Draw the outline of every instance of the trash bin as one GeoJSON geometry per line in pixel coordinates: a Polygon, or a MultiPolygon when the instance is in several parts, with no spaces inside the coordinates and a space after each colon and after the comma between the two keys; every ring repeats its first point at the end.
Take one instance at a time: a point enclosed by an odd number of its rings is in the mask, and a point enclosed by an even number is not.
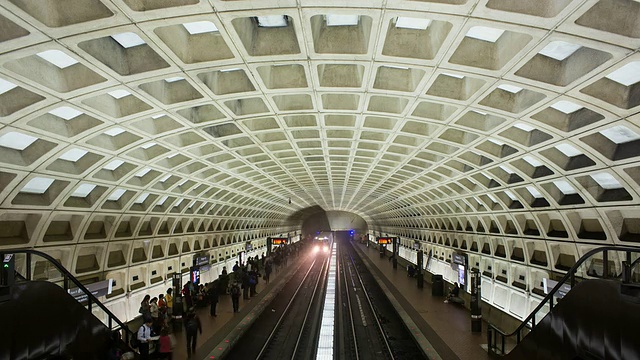
{"type": "Polygon", "coordinates": [[[432,277],[432,296],[444,296],[444,284],[443,275],[433,274],[432,277]]]}

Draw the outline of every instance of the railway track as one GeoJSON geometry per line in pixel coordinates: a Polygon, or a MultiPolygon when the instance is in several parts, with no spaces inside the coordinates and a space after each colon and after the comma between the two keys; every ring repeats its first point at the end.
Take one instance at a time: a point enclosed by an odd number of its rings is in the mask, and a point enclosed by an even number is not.
{"type": "Polygon", "coordinates": [[[336,338],[338,349],[335,358],[340,359],[381,359],[397,360],[402,359],[421,359],[426,358],[384,293],[361,261],[351,244],[347,241],[340,241],[338,247],[339,259],[338,263],[339,281],[337,288],[339,309],[337,317],[338,328],[336,338]]]}
{"type": "Polygon", "coordinates": [[[232,359],[310,359],[315,358],[315,348],[317,340],[328,270],[328,257],[311,255],[305,261],[301,269],[308,269],[293,276],[282,291],[275,298],[265,312],[260,316],[243,337],[225,358],[232,359]]]}

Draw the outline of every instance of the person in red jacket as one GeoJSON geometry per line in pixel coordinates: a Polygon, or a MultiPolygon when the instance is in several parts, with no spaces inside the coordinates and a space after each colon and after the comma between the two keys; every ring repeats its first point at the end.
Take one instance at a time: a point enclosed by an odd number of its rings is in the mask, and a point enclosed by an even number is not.
{"type": "Polygon", "coordinates": [[[158,351],[159,355],[159,359],[172,360],[172,351],[173,347],[171,339],[168,332],[168,330],[166,327],[162,329],[161,334],[159,338],[159,349],[158,351]]]}

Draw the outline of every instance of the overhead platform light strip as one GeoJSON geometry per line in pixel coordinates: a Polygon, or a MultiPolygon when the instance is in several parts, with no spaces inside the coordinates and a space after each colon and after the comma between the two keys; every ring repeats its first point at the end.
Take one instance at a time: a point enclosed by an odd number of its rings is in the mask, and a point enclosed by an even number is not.
{"type": "Polygon", "coordinates": [[[336,251],[338,244],[334,243],[332,248],[326,293],[323,306],[322,319],[320,333],[318,341],[316,357],[317,360],[333,360],[334,346],[334,332],[335,310],[336,281],[337,271],[336,260],[337,256],[336,251]]]}

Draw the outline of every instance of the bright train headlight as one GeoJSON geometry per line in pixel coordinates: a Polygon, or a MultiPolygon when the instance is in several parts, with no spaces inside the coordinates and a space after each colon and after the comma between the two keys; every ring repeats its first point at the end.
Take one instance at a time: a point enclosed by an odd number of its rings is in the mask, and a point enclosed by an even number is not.
{"type": "Polygon", "coordinates": [[[318,252],[320,249],[321,248],[317,245],[315,245],[313,250],[314,252],[318,252]]]}
{"type": "Polygon", "coordinates": [[[329,248],[326,244],[323,248],[324,253],[325,252],[328,252],[329,250],[329,248]]]}

